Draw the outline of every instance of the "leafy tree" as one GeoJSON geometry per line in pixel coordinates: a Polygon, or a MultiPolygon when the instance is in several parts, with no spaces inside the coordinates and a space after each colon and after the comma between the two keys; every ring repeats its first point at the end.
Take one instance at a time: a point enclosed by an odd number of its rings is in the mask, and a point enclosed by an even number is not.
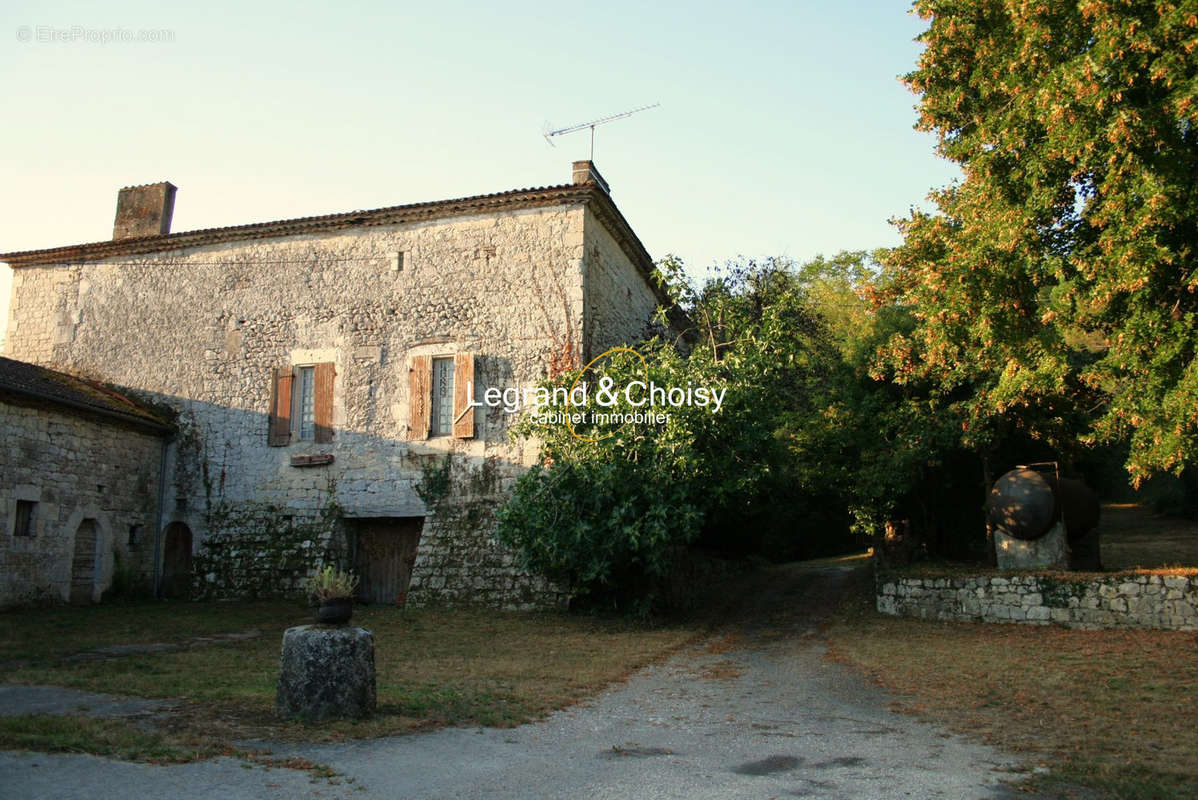
{"type": "MultiPolygon", "coordinates": [[[[779,261],[733,264],[698,288],[685,280],[681,263],[668,259],[661,271],[673,277],[668,288],[684,305],[695,327],[676,340],[653,340],[637,346],[648,367],[627,353],[606,359],[601,372],[563,374],[550,385],[569,388],[578,379],[587,380],[593,397],[597,380],[608,377],[617,388],[645,378],[662,387],[708,387],[725,391],[720,410],[692,405],[665,408],[670,420],[663,424],[633,424],[613,432],[613,426],[576,428],[577,437],[561,422],[529,420],[519,433],[542,440],[543,463],[518,479],[514,496],[500,513],[499,538],[521,551],[529,567],[571,586],[577,597],[646,611],[688,544],[733,553],[764,552],[791,558],[804,540],[794,521],[826,507],[827,479],[814,464],[798,457],[782,429],[799,418],[818,419],[840,360],[837,352],[789,264],[779,261]]],[[[622,414],[639,410],[621,395],[613,406],[588,410],[622,414]]],[[[834,520],[826,515],[821,530],[843,544],[834,520]]]]}
{"type": "Polygon", "coordinates": [[[964,179],[934,194],[937,213],[914,212],[900,223],[905,243],[886,257],[889,300],[909,309],[918,323],[911,332],[894,333],[880,351],[880,364],[899,381],[931,381],[941,405],[959,418],[965,442],[984,453],[1018,430],[1065,450],[1077,439],[1130,441],[1127,468],[1136,482],[1160,470],[1179,472],[1198,458],[1198,183],[1198,11],[1192,2],[1128,2],[1028,3],[1011,0],[917,0],[915,10],[930,22],[919,67],[905,79],[920,96],[919,127],[939,135],[939,153],[961,165],[964,179]]]}
{"type": "Polygon", "coordinates": [[[898,380],[893,372],[875,367],[876,350],[896,335],[909,334],[916,322],[908,309],[886,301],[888,274],[879,267],[887,252],[848,251],[826,258],[820,256],[797,268],[798,277],[841,352],[842,360],[834,382],[823,398],[823,412],[812,418],[796,417],[784,428],[799,463],[812,463],[830,485],[838,487],[839,500],[847,506],[858,532],[878,537],[887,521],[909,519],[913,531],[942,554],[964,555],[983,541],[980,519],[961,521],[982,506],[980,465],[962,449],[959,417],[940,401],[932,383],[907,376],[898,380]]]}

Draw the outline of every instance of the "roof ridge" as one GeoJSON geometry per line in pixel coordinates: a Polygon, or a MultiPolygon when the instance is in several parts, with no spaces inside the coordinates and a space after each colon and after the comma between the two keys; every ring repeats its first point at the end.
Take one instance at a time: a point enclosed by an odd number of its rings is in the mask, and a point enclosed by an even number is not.
{"type": "Polygon", "coordinates": [[[103,259],[117,255],[149,253],[241,238],[264,238],[302,233],[326,226],[350,226],[356,224],[387,224],[381,220],[408,215],[429,218],[467,213],[474,208],[481,210],[493,207],[497,204],[539,206],[558,197],[590,196],[601,191],[593,181],[579,184],[562,184],[368,209],[199,229],[174,233],[118,239],[32,250],[0,253],[0,261],[5,261],[14,267],[37,264],[49,264],[103,259]]]}

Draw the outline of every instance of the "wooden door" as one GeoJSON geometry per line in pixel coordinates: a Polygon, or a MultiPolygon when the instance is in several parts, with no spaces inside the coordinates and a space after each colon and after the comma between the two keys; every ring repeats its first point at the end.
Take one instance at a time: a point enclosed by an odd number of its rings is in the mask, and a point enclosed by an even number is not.
{"type": "Polygon", "coordinates": [[[192,566],[192,534],[187,525],[181,522],[173,522],[164,531],[163,564],[159,588],[159,596],[171,598],[176,597],[185,598],[190,594],[192,566]]]}
{"type": "Polygon", "coordinates": [[[355,542],[354,569],[359,577],[358,599],[364,602],[395,605],[404,604],[411,577],[423,524],[423,518],[387,518],[354,520],[355,542]]]}
{"type": "Polygon", "coordinates": [[[85,519],[80,524],[75,534],[71,578],[70,603],[92,603],[94,597],[97,532],[95,520],[85,519]]]}

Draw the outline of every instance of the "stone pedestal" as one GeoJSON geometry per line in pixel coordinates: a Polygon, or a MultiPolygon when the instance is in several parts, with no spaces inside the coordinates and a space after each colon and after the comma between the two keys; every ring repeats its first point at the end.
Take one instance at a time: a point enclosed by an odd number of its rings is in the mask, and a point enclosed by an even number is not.
{"type": "Polygon", "coordinates": [[[282,718],[296,718],[315,721],[343,717],[363,717],[373,713],[376,705],[376,684],[373,634],[362,628],[345,626],[305,625],[286,629],[283,640],[279,681],[276,698],[276,713],[282,718]]]}
{"type": "Polygon", "coordinates": [[[1068,569],[1068,551],[1063,523],[1058,522],[1043,535],[1033,540],[1025,540],[1012,536],[1000,527],[994,528],[994,542],[998,569],[1068,569]]]}

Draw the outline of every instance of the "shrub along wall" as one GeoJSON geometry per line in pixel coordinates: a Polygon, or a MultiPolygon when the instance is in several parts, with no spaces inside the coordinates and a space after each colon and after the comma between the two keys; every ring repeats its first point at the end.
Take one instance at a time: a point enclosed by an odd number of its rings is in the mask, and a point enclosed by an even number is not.
{"type": "Polygon", "coordinates": [[[1056,624],[1072,628],[1142,628],[1198,631],[1198,575],[1185,576],[1145,573],[1030,575],[964,575],[933,577],[904,576],[891,572],[878,571],[876,585],[876,609],[884,614],[930,619],[1018,623],[1040,625],[1056,624]]]}

